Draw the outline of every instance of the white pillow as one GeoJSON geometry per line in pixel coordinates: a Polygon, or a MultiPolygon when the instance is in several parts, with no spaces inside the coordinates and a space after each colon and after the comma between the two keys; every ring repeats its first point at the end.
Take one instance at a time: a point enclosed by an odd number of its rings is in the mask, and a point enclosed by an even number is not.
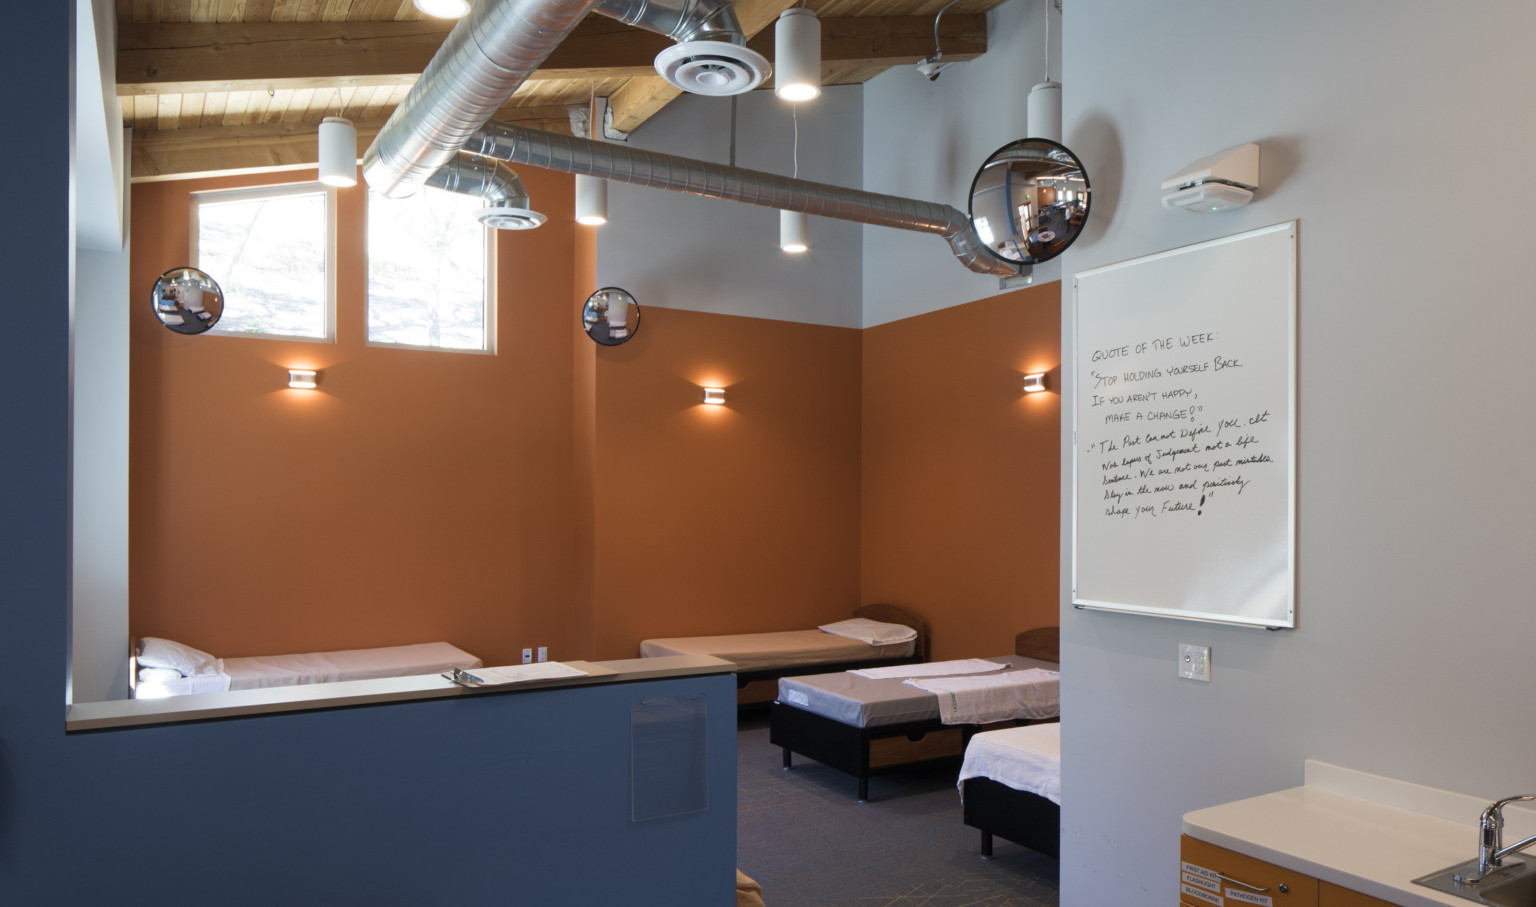
{"type": "Polygon", "coordinates": [[[864,618],[854,618],[822,626],[817,628],[832,635],[863,641],[871,645],[886,645],[906,642],[917,638],[917,631],[904,625],[876,621],[864,618]]]}
{"type": "Polygon", "coordinates": [[[160,638],[147,637],[139,639],[140,649],[136,662],[140,667],[172,669],[187,677],[218,673],[218,659],[211,655],[186,645],[160,638]]]}

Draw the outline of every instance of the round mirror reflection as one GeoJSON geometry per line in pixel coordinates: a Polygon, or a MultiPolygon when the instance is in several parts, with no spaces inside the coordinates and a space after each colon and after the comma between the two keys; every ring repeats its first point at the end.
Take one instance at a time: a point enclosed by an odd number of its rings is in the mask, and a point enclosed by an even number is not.
{"type": "Polygon", "coordinates": [[[1090,190],[1087,174],[1078,158],[1066,147],[1052,140],[1031,138],[1012,142],[990,156],[975,175],[970,192],[969,211],[975,230],[988,251],[999,259],[1020,265],[1033,265],[1054,258],[1070,246],[1084,228],[1090,205],[1090,190]]]}
{"type": "Polygon", "coordinates": [[[173,331],[184,334],[200,334],[212,328],[222,316],[223,302],[222,292],[217,283],[205,272],[192,267],[178,267],[165,272],[157,279],[152,294],[152,304],[155,315],[163,325],[173,331]]]}
{"type": "Polygon", "coordinates": [[[633,337],[640,319],[640,308],[632,295],[623,289],[615,287],[605,287],[594,292],[586,301],[582,310],[582,326],[589,337],[600,345],[615,346],[626,342],[633,337]]]}

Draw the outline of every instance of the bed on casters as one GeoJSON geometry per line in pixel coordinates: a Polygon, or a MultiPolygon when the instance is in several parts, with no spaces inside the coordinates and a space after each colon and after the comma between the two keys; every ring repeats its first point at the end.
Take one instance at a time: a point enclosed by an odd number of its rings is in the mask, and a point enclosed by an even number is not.
{"type": "Polygon", "coordinates": [[[869,604],[857,609],[852,620],[801,630],[700,637],[653,638],[640,642],[641,657],[693,654],[711,655],[737,664],[738,706],[762,706],[773,700],[781,677],[813,671],[842,671],[850,669],[926,662],[928,653],[928,629],[925,621],[912,611],[897,605],[869,604]],[[871,625],[886,624],[909,628],[903,634],[871,625]]]}
{"type": "MultiPolygon", "coordinates": [[[[906,671],[896,668],[785,677],[779,681],[779,696],[770,707],[770,742],[783,750],[783,766],[789,769],[795,753],[851,774],[858,780],[858,800],[867,801],[869,777],[880,772],[934,760],[960,757],[971,735],[984,728],[1053,719],[1059,715],[1059,674],[1056,660],[1018,655],[925,664],[906,671]]],[[[1016,646],[1039,655],[1055,655],[1055,650],[1039,647],[1037,637],[1025,633],[1016,640],[1016,646]]]]}
{"type": "Polygon", "coordinates": [[[1059,856],[1060,798],[1060,723],[1053,722],[978,733],[969,739],[959,779],[964,824],[981,830],[981,856],[992,858],[994,835],[1052,857],[1059,856]]]}

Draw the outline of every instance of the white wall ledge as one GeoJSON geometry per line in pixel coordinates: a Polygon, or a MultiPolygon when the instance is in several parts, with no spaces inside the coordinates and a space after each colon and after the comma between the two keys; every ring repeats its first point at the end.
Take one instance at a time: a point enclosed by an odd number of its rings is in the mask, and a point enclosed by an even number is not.
{"type": "Polygon", "coordinates": [[[187,722],[393,703],[464,696],[501,695],[620,682],[635,682],[735,672],[736,664],[709,656],[686,655],[604,662],[568,661],[568,665],[588,672],[587,676],[468,689],[435,674],[184,695],[155,699],[79,703],[66,708],[66,732],[94,731],[187,722]]]}

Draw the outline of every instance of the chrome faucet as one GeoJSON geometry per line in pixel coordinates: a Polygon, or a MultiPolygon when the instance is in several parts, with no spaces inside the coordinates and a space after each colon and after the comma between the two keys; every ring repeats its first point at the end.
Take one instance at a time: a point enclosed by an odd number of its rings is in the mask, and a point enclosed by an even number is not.
{"type": "Polygon", "coordinates": [[[1479,882],[1501,869],[1504,856],[1519,851],[1536,843],[1536,834],[1508,846],[1502,844],[1503,819],[1502,808],[1508,803],[1536,800],[1536,795],[1521,795],[1502,799],[1494,802],[1483,810],[1479,824],[1479,849],[1476,864],[1477,876],[1463,876],[1458,873],[1455,878],[1457,882],[1468,883],[1479,882]]]}

